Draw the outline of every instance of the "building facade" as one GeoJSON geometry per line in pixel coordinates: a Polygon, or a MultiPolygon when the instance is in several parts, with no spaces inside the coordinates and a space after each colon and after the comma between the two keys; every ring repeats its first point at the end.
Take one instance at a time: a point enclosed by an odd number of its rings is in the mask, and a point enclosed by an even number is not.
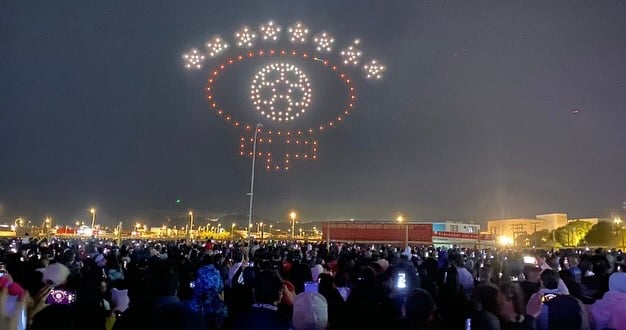
{"type": "Polygon", "coordinates": [[[521,234],[532,234],[538,231],[545,230],[552,230],[567,225],[568,221],[567,213],[551,213],[538,215],[534,218],[524,218],[502,219],[488,220],[487,222],[488,232],[496,237],[503,236],[514,238],[521,234]]]}

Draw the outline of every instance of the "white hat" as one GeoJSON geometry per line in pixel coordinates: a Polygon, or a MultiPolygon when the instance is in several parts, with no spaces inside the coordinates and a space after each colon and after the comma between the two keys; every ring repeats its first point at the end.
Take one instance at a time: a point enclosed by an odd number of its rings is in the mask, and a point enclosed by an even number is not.
{"type": "Polygon", "coordinates": [[[293,306],[293,319],[292,323],[294,330],[325,330],[328,326],[328,305],[326,299],[321,294],[313,292],[303,292],[296,296],[293,306]]]}
{"type": "Polygon", "coordinates": [[[317,264],[309,270],[311,270],[311,272],[313,281],[317,281],[320,274],[324,273],[324,269],[322,265],[318,264],[317,264]]]}
{"type": "Polygon", "coordinates": [[[47,268],[37,269],[39,271],[43,274],[42,281],[46,284],[51,281],[53,286],[59,286],[65,284],[70,273],[70,270],[64,265],[60,263],[53,263],[46,267],[47,268]]]}

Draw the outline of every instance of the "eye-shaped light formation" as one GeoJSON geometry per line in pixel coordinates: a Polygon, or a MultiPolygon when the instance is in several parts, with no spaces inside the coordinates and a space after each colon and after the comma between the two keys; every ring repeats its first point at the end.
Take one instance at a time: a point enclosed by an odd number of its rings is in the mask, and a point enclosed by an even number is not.
{"type": "Polygon", "coordinates": [[[384,71],[386,70],[385,66],[381,64],[376,60],[372,60],[370,63],[363,66],[366,76],[367,79],[379,80],[382,79],[384,71]]]}
{"type": "Polygon", "coordinates": [[[210,41],[206,44],[208,50],[208,54],[210,57],[214,57],[218,55],[224,51],[228,48],[228,44],[223,39],[219,37],[216,37],[210,41]]]}
{"type": "Polygon", "coordinates": [[[253,77],[251,88],[251,97],[252,103],[256,110],[263,116],[275,122],[287,122],[293,120],[301,115],[308,109],[311,99],[311,87],[308,78],[304,72],[292,64],[281,62],[268,64],[253,77]]]}
{"type": "Polygon", "coordinates": [[[309,32],[307,27],[302,24],[301,22],[297,22],[294,26],[289,27],[288,30],[290,37],[290,41],[293,43],[305,43],[306,41],[306,37],[309,32]]]}
{"type": "Polygon", "coordinates": [[[275,24],[273,21],[269,21],[268,23],[260,25],[259,29],[260,35],[262,40],[267,41],[276,41],[278,40],[278,36],[281,30],[281,27],[275,24]]]}
{"type": "Polygon", "coordinates": [[[246,25],[239,30],[235,33],[235,39],[238,47],[245,47],[249,48],[253,46],[254,41],[256,38],[256,36],[246,25]]]}
{"type": "Polygon", "coordinates": [[[187,53],[183,54],[183,56],[182,56],[185,68],[190,69],[201,69],[202,65],[202,64],[205,60],[205,56],[202,54],[196,49],[192,49],[187,53]]]}
{"type": "Polygon", "coordinates": [[[355,40],[354,40],[353,44],[349,46],[346,49],[342,50],[340,54],[342,58],[345,65],[358,65],[359,61],[362,56],[362,53],[359,45],[361,40],[357,39],[355,40]]]}
{"type": "Polygon", "coordinates": [[[334,38],[326,32],[322,32],[314,37],[314,43],[318,52],[325,52],[330,53],[332,50],[332,46],[334,42],[334,38]]]}

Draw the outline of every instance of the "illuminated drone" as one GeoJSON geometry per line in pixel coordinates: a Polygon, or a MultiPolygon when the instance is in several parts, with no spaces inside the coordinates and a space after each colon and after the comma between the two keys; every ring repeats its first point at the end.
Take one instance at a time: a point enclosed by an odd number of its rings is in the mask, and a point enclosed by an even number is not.
{"type": "Polygon", "coordinates": [[[342,123],[355,110],[357,97],[353,79],[335,63],[342,63],[345,68],[360,67],[366,80],[381,80],[387,68],[377,60],[372,59],[362,65],[363,54],[360,41],[356,39],[335,54],[335,38],[325,30],[312,36],[308,27],[298,21],[284,30],[276,22],[270,21],[259,26],[258,31],[254,31],[245,25],[233,33],[232,42],[217,36],[206,42],[206,52],[194,48],[182,56],[184,68],[191,70],[202,69],[205,61],[215,61],[223,55],[220,63],[212,63],[205,90],[210,109],[219,117],[243,132],[239,142],[239,156],[254,156],[262,159],[267,170],[288,170],[294,160],[318,159],[319,142],[314,136],[342,123]],[[225,72],[241,70],[242,65],[255,62],[254,70],[246,73],[249,78],[248,89],[236,93],[249,95],[248,102],[241,106],[232,106],[232,99],[223,99],[225,92],[219,88],[225,72]],[[332,106],[331,117],[313,121],[312,114],[319,110],[313,105],[321,101],[320,97],[336,90],[344,91],[343,101],[332,106]],[[338,82],[336,88],[315,85],[316,77],[323,73],[330,75],[338,82]],[[256,128],[256,155],[253,154],[256,128]],[[240,108],[244,108],[243,113],[236,113],[240,108]]]}

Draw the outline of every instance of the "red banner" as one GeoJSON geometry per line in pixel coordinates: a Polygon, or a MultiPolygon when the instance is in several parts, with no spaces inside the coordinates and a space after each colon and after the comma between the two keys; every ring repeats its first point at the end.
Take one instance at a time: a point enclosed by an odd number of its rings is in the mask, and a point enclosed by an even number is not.
{"type": "Polygon", "coordinates": [[[322,230],[325,240],[328,236],[328,231],[330,226],[330,241],[336,241],[391,242],[404,241],[408,232],[408,240],[411,242],[421,242],[430,243],[432,240],[432,224],[403,224],[367,222],[333,222],[322,224],[322,230]]]}

